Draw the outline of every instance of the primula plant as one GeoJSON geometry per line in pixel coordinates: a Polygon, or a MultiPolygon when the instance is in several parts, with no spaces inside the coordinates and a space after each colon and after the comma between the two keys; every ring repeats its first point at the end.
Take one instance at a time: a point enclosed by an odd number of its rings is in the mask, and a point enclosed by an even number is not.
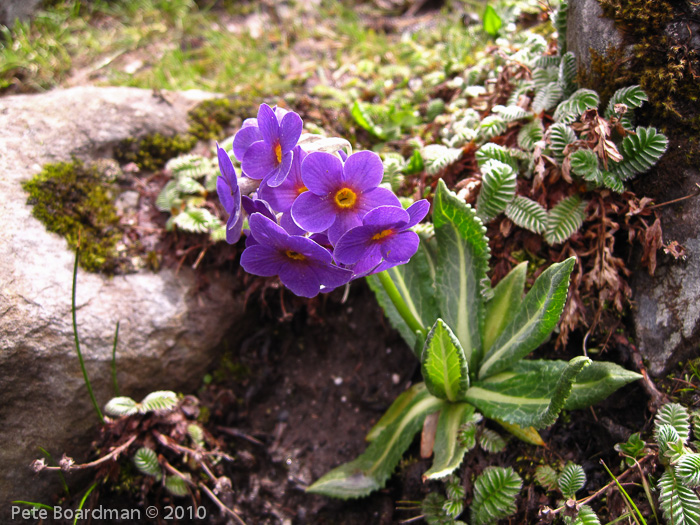
{"type": "Polygon", "coordinates": [[[639,376],[611,363],[595,363],[583,356],[567,362],[522,359],[546,340],[558,322],[565,303],[574,257],[554,264],[543,272],[523,299],[527,265],[521,263],[493,289],[487,276],[490,253],[483,223],[474,210],[439,181],[433,203],[432,225],[413,231],[429,210],[427,201],[418,201],[404,211],[394,193],[380,186],[384,170],[379,156],[371,152],[322,151],[298,145],[302,129],[288,111],[262,105],[256,119],[249,119],[233,140],[233,154],[241,162],[242,178],[237,178],[230,156],[220,148],[218,152],[223,181],[218,186],[220,198],[231,215],[229,241],[239,239],[242,209],[248,214],[249,231],[240,263],[247,272],[264,276],[276,275],[294,293],[307,298],[365,276],[389,318],[420,359],[425,381],[403,392],[367,436],[370,446],[358,459],[330,471],[307,490],[340,498],[360,497],[382,488],[428,416],[438,421],[434,428],[434,464],[423,476],[427,479],[445,478],[458,468],[467,450],[476,444],[468,435],[470,426],[484,414],[529,443],[544,444],[536,430],[553,424],[561,410],[588,407],[639,376]],[[283,160],[290,150],[292,162],[283,160]]]}

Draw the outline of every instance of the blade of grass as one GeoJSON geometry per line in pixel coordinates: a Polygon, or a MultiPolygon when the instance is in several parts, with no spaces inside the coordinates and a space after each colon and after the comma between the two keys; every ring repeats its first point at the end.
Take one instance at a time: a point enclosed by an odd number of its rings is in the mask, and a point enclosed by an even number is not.
{"type": "Polygon", "coordinates": [[[79,249],[79,245],[76,249],[75,259],[73,275],[72,292],[71,308],[74,337],[76,350],[86,386],[96,412],[102,424],[104,424],[104,418],[93,392],[81,352],[77,327],[76,304],[77,272],[78,268],[80,247],[79,249]]]}
{"type": "Polygon", "coordinates": [[[600,460],[600,462],[603,466],[607,472],[614,481],[616,485],[625,498],[629,506],[635,510],[637,516],[632,516],[638,524],[643,525],[648,525],[646,521],[641,514],[638,508],[634,502],[622,486],[617,479],[609,469],[603,460],[600,460]]]}
{"type": "Polygon", "coordinates": [[[86,492],[84,496],[82,498],[78,507],[73,525],[77,525],[78,519],[81,515],[81,511],[88,497],[91,493],[97,486],[97,482],[95,482],[86,492]]]}
{"type": "Polygon", "coordinates": [[[36,508],[50,510],[48,511],[53,511],[53,507],[42,503],[25,501],[21,500],[16,500],[11,502],[13,503],[11,504],[23,504],[31,506],[36,508]]]}

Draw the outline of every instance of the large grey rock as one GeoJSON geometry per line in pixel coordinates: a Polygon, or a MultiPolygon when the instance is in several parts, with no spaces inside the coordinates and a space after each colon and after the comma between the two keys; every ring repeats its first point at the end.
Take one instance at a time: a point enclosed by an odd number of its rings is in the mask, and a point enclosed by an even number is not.
{"type": "Polygon", "coordinates": [[[41,5],[41,0],[0,0],[0,24],[11,27],[16,20],[26,21],[41,5]]]}
{"type": "Polygon", "coordinates": [[[586,70],[590,69],[591,61],[591,49],[604,57],[611,48],[619,47],[623,42],[622,36],[615,27],[613,21],[604,17],[598,0],[569,0],[566,42],[567,42],[567,50],[575,54],[579,68],[586,70]]]}
{"type": "MultiPolygon", "coordinates": [[[[71,322],[71,288],[74,257],[63,238],[48,232],[32,215],[20,184],[47,163],[71,159],[71,155],[87,158],[108,153],[120,140],[150,132],[186,131],[186,109],[206,95],[201,93],[167,94],[168,103],[148,91],[129,88],[88,88],[51,91],[45,94],[13,96],[0,99],[0,303],[0,508],[0,517],[9,510],[8,502],[16,499],[48,502],[58,477],[45,472],[35,476],[28,467],[40,455],[37,447],[44,447],[59,459],[64,451],[82,463],[97,421],[89,400],[74,349],[71,322]]],[[[233,297],[236,284],[230,275],[196,275],[184,268],[177,272],[169,270],[108,278],[79,271],[77,288],[78,322],[83,351],[98,401],[103,405],[113,394],[109,375],[112,343],[116,322],[121,322],[117,358],[121,393],[139,400],[149,391],[160,389],[187,390],[195,387],[214,358],[217,345],[233,323],[240,322],[243,309],[242,299],[233,297]]]]}
{"type": "MultiPolygon", "coordinates": [[[[647,361],[650,372],[656,376],[664,375],[680,361],[699,356],[700,338],[700,209],[697,198],[660,208],[664,243],[676,241],[686,249],[686,259],[676,261],[669,256],[662,259],[654,276],[650,277],[646,272],[636,272],[632,283],[636,307],[633,317],[636,339],[640,351],[647,361]]],[[[700,172],[694,169],[680,167],[684,174],[679,185],[671,188],[656,202],[663,202],[694,193],[700,183],[700,172]]]]}

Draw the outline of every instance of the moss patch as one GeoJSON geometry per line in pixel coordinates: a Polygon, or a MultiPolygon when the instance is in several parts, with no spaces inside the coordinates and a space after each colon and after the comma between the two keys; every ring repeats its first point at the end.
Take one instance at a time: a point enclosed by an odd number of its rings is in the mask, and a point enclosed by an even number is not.
{"type": "Polygon", "coordinates": [[[122,141],[115,151],[115,158],[120,164],[135,163],[142,171],[156,171],[162,168],[168,160],[190,151],[195,145],[198,139],[194,136],[189,134],[171,136],[171,137],[156,133],[145,137],[141,139],[129,138],[122,141]]]}
{"type": "Polygon", "coordinates": [[[242,120],[256,116],[260,102],[258,98],[248,98],[240,96],[231,96],[233,97],[207,100],[199,104],[187,114],[190,124],[189,133],[200,140],[219,139],[223,138],[228,127],[236,116],[242,120]]]}
{"type": "Polygon", "coordinates": [[[122,235],[117,214],[108,188],[95,167],[87,166],[77,159],[73,161],[46,165],[38,175],[23,184],[23,188],[29,193],[28,204],[33,205],[32,214],[46,226],[47,230],[62,235],[67,241],[70,247],[74,250],[80,243],[81,253],[80,265],[86,270],[114,273],[118,265],[116,246],[122,235]]]}

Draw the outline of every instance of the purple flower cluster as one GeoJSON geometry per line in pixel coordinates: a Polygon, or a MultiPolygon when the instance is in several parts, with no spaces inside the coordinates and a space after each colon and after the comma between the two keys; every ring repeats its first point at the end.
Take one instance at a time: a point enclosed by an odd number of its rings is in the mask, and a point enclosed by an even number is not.
{"type": "Polygon", "coordinates": [[[306,153],[299,144],[303,123],[298,114],[262,104],[255,119],[247,119],[233,140],[233,154],[241,162],[242,179],[238,179],[229,155],[219,146],[218,157],[221,174],[217,184],[219,198],[228,215],[226,240],[233,244],[240,238],[245,212],[248,216],[249,231],[240,265],[249,273],[262,276],[278,275],[282,283],[297,295],[309,298],[342,285],[353,279],[381,271],[408,262],[418,248],[420,238],[410,229],[424,218],[430,207],[426,200],[417,201],[405,211],[392,191],[379,186],[383,176],[383,165],[378,155],[367,150],[348,155],[316,151],[306,153]],[[243,180],[247,188],[253,180],[260,183],[250,195],[242,195],[243,180]]]}

